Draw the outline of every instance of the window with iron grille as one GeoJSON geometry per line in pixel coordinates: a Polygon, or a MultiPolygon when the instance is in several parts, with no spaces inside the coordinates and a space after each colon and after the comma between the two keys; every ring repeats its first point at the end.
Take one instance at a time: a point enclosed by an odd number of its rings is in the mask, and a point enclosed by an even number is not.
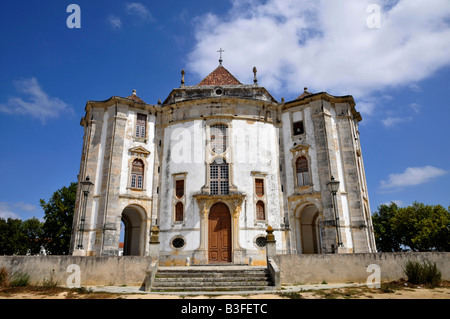
{"type": "Polygon", "coordinates": [[[260,236],[256,238],[255,242],[257,247],[260,248],[264,248],[266,246],[266,242],[267,242],[266,236],[260,236]]]}
{"type": "Polygon", "coordinates": [[[216,154],[220,154],[222,153],[226,150],[227,146],[227,126],[222,124],[215,124],[217,125],[212,125],[210,128],[210,144],[212,151],[216,153],[216,154]]]}
{"type": "Polygon", "coordinates": [[[137,114],[136,130],[135,135],[136,137],[145,138],[146,131],[146,127],[147,117],[145,114],[137,114]]]}
{"type": "Polygon", "coordinates": [[[304,157],[299,157],[296,161],[297,182],[298,187],[310,185],[310,179],[309,175],[308,162],[306,158],[304,157]]]}
{"type": "Polygon", "coordinates": [[[229,194],[229,166],[225,161],[221,159],[216,159],[210,166],[210,193],[214,195],[220,194],[222,195],[229,194]]]}
{"type": "Polygon", "coordinates": [[[143,160],[135,159],[132,164],[131,177],[131,187],[134,188],[143,189],[144,166],[144,163],[141,161],[143,160]]]}
{"type": "Polygon", "coordinates": [[[180,237],[176,237],[172,239],[171,243],[172,247],[176,249],[180,249],[184,247],[186,244],[186,242],[184,238],[180,237]]]}

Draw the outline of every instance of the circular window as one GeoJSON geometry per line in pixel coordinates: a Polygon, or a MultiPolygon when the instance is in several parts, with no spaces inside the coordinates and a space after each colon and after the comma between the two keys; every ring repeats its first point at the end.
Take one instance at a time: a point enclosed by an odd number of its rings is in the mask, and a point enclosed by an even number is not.
{"type": "Polygon", "coordinates": [[[174,237],[171,242],[171,246],[175,249],[181,249],[185,246],[186,242],[184,238],[182,237],[174,237]]]}
{"type": "Polygon", "coordinates": [[[218,95],[222,95],[223,94],[223,90],[219,88],[215,90],[215,94],[218,95]]]}
{"type": "Polygon", "coordinates": [[[255,239],[255,243],[258,248],[262,248],[266,247],[266,236],[261,235],[263,236],[259,236],[255,239]]]}

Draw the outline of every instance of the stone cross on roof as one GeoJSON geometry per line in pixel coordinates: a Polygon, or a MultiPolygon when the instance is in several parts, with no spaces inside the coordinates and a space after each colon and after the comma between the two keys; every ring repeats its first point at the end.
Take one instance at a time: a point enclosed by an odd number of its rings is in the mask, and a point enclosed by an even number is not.
{"type": "Polygon", "coordinates": [[[222,52],[225,52],[225,49],[224,51],[221,47],[220,50],[216,51],[220,53],[219,64],[220,65],[222,65],[223,60],[222,59],[222,52]]]}

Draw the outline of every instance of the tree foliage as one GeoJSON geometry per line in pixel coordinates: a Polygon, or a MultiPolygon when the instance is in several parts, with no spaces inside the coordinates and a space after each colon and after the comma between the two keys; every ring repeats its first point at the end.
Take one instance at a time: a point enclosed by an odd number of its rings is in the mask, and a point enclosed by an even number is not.
{"type": "Polygon", "coordinates": [[[77,183],[72,182],[69,187],[63,187],[55,192],[53,194],[47,203],[42,199],[40,200],[40,204],[43,209],[45,214],[44,218],[43,235],[46,241],[46,248],[54,255],[68,254],[69,252],[70,241],[77,189],[77,183]]]}
{"type": "Polygon", "coordinates": [[[411,206],[400,208],[394,203],[387,205],[381,205],[372,217],[377,247],[378,251],[389,252],[396,252],[405,250],[420,251],[450,251],[450,207],[446,209],[440,205],[426,205],[416,202],[411,206]]]}
{"type": "Polygon", "coordinates": [[[6,220],[0,218],[0,255],[11,255],[15,254],[19,255],[30,254],[38,254],[40,249],[43,224],[36,218],[32,218],[25,221],[9,218],[6,220]]]}
{"type": "Polygon", "coordinates": [[[77,187],[77,183],[71,183],[69,187],[64,187],[54,192],[48,202],[41,199],[40,204],[43,209],[45,214],[43,223],[34,217],[26,220],[8,218],[4,219],[0,218],[0,255],[21,255],[30,254],[34,255],[40,253],[41,246],[45,247],[49,253],[54,255],[61,254],[68,254],[71,234],[77,187]]]}

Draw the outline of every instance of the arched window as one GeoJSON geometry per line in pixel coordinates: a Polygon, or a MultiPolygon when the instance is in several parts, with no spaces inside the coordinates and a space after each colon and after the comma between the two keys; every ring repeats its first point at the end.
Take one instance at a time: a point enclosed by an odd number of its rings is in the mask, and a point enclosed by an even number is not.
{"type": "Polygon", "coordinates": [[[308,162],[306,158],[304,157],[299,157],[296,161],[297,182],[298,187],[310,185],[310,179],[309,175],[308,162]]]}
{"type": "Polygon", "coordinates": [[[225,160],[221,158],[217,158],[214,162],[210,164],[210,194],[216,195],[219,194],[224,195],[229,194],[229,167],[225,160]]]}
{"type": "Polygon", "coordinates": [[[256,219],[259,220],[265,220],[265,210],[264,203],[262,201],[258,201],[256,204],[256,219]]]}
{"type": "Polygon", "coordinates": [[[210,126],[210,143],[211,149],[214,153],[219,154],[224,153],[227,147],[227,126],[223,124],[218,124],[210,126]]]}
{"type": "Polygon", "coordinates": [[[132,188],[143,189],[144,169],[144,163],[139,159],[135,159],[132,164],[131,177],[131,186],[132,188]]]}
{"type": "Polygon", "coordinates": [[[183,204],[180,202],[178,202],[175,206],[175,221],[183,221],[183,204]]]}

